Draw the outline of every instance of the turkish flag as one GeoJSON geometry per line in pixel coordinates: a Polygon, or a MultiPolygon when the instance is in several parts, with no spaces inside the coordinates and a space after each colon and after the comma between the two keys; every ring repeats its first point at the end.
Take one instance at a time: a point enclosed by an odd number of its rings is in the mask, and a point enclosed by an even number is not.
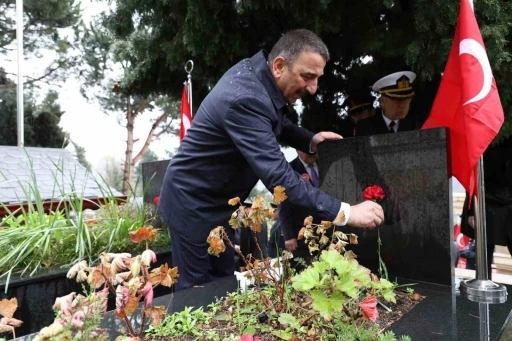
{"type": "Polygon", "coordinates": [[[439,89],[429,117],[421,129],[444,127],[449,127],[449,152],[451,175],[455,176],[469,193],[471,199],[476,187],[476,165],[478,160],[489,145],[497,135],[504,121],[504,115],[498,92],[477,22],[471,6],[468,0],[461,0],[459,18],[452,47],[439,89]]]}
{"type": "Polygon", "coordinates": [[[187,86],[185,83],[183,89],[182,93],[181,112],[180,136],[180,142],[185,136],[186,132],[191,125],[192,120],[190,104],[188,98],[187,86]]]}

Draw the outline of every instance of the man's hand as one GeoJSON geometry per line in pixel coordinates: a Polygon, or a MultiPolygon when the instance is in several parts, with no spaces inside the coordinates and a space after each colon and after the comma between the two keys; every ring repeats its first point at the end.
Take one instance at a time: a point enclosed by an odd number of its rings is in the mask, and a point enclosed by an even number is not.
{"type": "Polygon", "coordinates": [[[470,227],[474,229],[475,227],[475,221],[474,216],[469,216],[468,219],[468,223],[470,227]]]}
{"type": "Polygon", "coordinates": [[[312,137],[311,144],[311,152],[315,153],[317,152],[318,144],[326,140],[335,140],[344,138],[340,135],[332,132],[320,132],[316,134],[312,137]]]}
{"type": "Polygon", "coordinates": [[[285,240],[285,247],[288,251],[292,251],[296,250],[297,246],[297,240],[295,239],[285,240]]]}
{"type": "Polygon", "coordinates": [[[372,201],[367,200],[359,204],[352,206],[351,207],[350,215],[347,224],[352,227],[367,228],[372,229],[382,224],[384,219],[384,215],[382,207],[378,204],[372,201]]]}

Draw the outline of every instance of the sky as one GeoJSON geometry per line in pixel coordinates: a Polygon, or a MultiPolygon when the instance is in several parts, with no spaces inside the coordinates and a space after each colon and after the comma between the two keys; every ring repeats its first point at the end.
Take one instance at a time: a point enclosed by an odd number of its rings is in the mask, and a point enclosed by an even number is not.
{"type": "MultiPolygon", "coordinates": [[[[127,130],[117,122],[117,115],[113,114],[109,115],[103,112],[100,106],[96,102],[89,103],[80,93],[80,83],[75,77],[71,76],[65,82],[53,87],[48,86],[43,83],[39,84],[42,95],[51,88],[59,92],[59,104],[64,112],[60,124],[64,131],[68,132],[72,141],[85,148],[87,160],[97,169],[101,168],[106,158],[112,157],[121,163],[126,149],[127,130]]],[[[136,119],[134,132],[135,138],[140,140],[134,145],[134,156],[141,149],[152,124],[151,119],[160,115],[159,111],[150,113],[145,113],[136,119]]],[[[167,151],[173,152],[179,145],[179,137],[170,134],[152,142],[150,149],[163,159],[167,157],[167,151]]],[[[39,58],[31,58],[26,60],[23,66],[25,75],[37,75],[43,73],[41,65],[48,65],[52,58],[51,52],[46,52],[39,58]]],[[[86,22],[91,21],[94,16],[105,10],[105,4],[96,1],[82,0],[83,17],[86,22]]],[[[2,65],[8,72],[17,73],[16,51],[2,61],[2,65]]],[[[184,81],[187,75],[184,70],[184,81]]]]}

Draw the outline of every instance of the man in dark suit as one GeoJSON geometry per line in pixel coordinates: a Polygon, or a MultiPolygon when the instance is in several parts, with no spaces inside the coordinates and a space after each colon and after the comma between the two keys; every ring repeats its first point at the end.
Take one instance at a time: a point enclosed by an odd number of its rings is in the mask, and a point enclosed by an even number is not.
{"type": "Polygon", "coordinates": [[[373,104],[375,99],[371,94],[369,90],[368,90],[364,92],[354,92],[348,95],[343,105],[345,108],[350,118],[350,130],[347,126],[347,133],[343,133],[343,137],[352,137],[356,135],[355,127],[359,121],[375,116],[376,110],[373,104]]]}
{"type": "Polygon", "coordinates": [[[173,261],[181,273],[175,290],[180,290],[205,283],[220,277],[234,275],[233,249],[228,247],[219,257],[208,255],[208,245],[206,241],[210,231],[217,226],[224,226],[229,238],[233,238],[233,231],[227,224],[234,210],[227,201],[234,197],[246,198],[259,178],[271,192],[278,185],[284,186],[289,202],[314,210],[323,220],[333,220],[340,225],[347,224],[358,227],[374,228],[382,223],[383,211],[379,204],[367,201],[352,206],[326,194],[300,179],[299,175],[289,166],[280,149],[279,141],[311,154],[316,153],[318,144],[327,139],[340,139],[339,135],[328,132],[312,133],[290,122],[286,117],[287,108],[286,103],[293,103],[306,94],[315,94],[319,78],[322,74],[329,55],[327,48],[318,36],[308,30],[294,30],[282,36],[268,55],[262,50],[251,58],[243,60],[228,70],[204,100],[198,110],[177,153],[171,161],[165,175],[160,196],[159,207],[170,229],[173,261]]]}
{"type": "Polygon", "coordinates": [[[408,71],[402,71],[391,74],[380,79],[373,85],[372,90],[377,92],[381,95],[379,100],[381,106],[373,117],[364,119],[358,122],[355,130],[356,136],[372,135],[390,133],[413,130],[420,128],[414,117],[408,116],[410,106],[414,93],[412,84],[416,77],[415,73],[408,71]]]}
{"type": "MultiPolygon", "coordinates": [[[[495,143],[489,146],[483,154],[484,172],[485,204],[487,251],[488,278],[491,279],[493,258],[495,245],[507,246],[510,253],[512,253],[512,136],[509,136],[499,143],[495,143]]],[[[471,201],[471,207],[468,206],[469,202],[469,197],[467,192],[461,219],[461,232],[470,238],[474,238],[474,200],[471,201]]]]}
{"type": "MultiPolygon", "coordinates": [[[[313,223],[320,223],[321,220],[314,210],[307,209],[301,206],[297,206],[285,201],[279,207],[279,226],[283,235],[285,248],[294,254],[294,258],[302,258],[308,261],[310,253],[307,246],[303,240],[298,240],[298,235],[304,224],[304,219],[308,216],[313,216],[313,223]]],[[[319,173],[317,163],[316,164],[318,154],[312,155],[297,150],[298,157],[290,162],[290,166],[301,176],[302,180],[309,183],[316,188],[320,187],[319,180],[319,173]]]]}

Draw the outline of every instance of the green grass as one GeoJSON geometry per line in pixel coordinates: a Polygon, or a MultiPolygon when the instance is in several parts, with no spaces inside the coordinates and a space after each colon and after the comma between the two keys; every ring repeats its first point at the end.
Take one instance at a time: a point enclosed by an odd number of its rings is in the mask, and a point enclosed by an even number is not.
{"type": "MultiPolygon", "coordinates": [[[[7,291],[9,281],[14,273],[18,277],[35,275],[40,269],[61,265],[65,267],[84,259],[94,261],[101,252],[135,251],[129,237],[129,232],[151,224],[151,218],[147,218],[148,207],[127,204],[134,195],[133,186],[126,201],[116,198],[112,190],[101,182],[96,181],[105,200],[103,205],[95,204],[99,217],[93,221],[87,220],[83,212],[84,204],[92,201],[83,197],[85,188],[76,188],[75,173],[67,177],[62,160],[55,164],[57,171],[53,174],[54,180],[53,197],[60,198],[52,212],[45,213],[43,200],[38,188],[32,162],[29,157],[29,164],[31,171],[30,181],[26,184],[21,184],[26,200],[33,205],[22,206],[11,212],[5,204],[0,204],[8,214],[0,220],[0,280],[5,281],[7,291]],[[70,183],[70,189],[66,190],[63,183],[70,183]]],[[[159,232],[159,238],[150,246],[157,249],[170,246],[167,230],[159,232]]],[[[145,244],[138,247],[142,250],[145,244]]]]}

